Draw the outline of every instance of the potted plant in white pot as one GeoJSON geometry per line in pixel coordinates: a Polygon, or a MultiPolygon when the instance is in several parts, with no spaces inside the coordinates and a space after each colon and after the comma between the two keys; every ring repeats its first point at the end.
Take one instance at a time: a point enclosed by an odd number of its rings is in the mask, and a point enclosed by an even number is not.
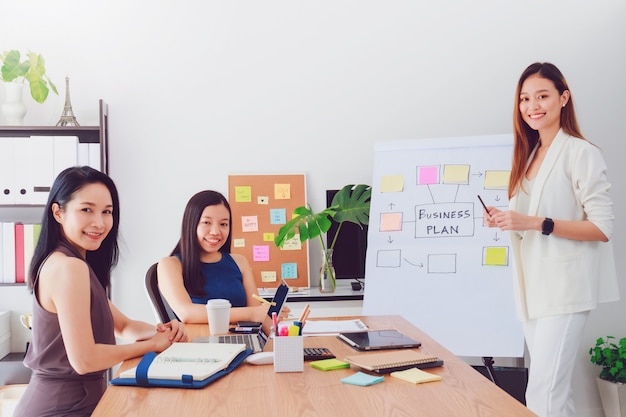
{"type": "Polygon", "coordinates": [[[22,101],[22,90],[26,82],[29,84],[31,96],[37,103],[42,103],[47,99],[50,89],[56,94],[59,94],[56,87],[49,78],[46,73],[44,57],[40,54],[29,51],[23,61],[19,50],[10,50],[0,54],[0,60],[3,64],[0,68],[0,79],[4,82],[6,93],[6,102],[2,108],[4,114],[9,124],[23,124],[23,119],[26,113],[26,107],[22,101]]]}
{"type": "Polygon", "coordinates": [[[320,269],[319,286],[321,292],[333,292],[336,287],[334,269],[332,265],[332,252],[343,223],[347,221],[354,223],[361,227],[369,224],[369,216],[371,192],[371,186],[362,184],[356,185],[349,184],[345,186],[335,194],[330,206],[315,214],[310,205],[298,207],[293,212],[294,216],[291,220],[281,227],[275,239],[276,247],[283,247],[286,241],[296,238],[302,242],[319,238],[322,249],[322,265],[320,269]],[[323,236],[332,226],[331,218],[339,224],[334,239],[327,248],[324,242],[323,236]]]}
{"type": "Polygon", "coordinates": [[[604,411],[606,417],[626,417],[626,338],[621,338],[618,343],[614,336],[608,336],[605,338],[598,338],[595,345],[589,349],[590,359],[592,363],[602,367],[600,374],[596,379],[604,411]]]}

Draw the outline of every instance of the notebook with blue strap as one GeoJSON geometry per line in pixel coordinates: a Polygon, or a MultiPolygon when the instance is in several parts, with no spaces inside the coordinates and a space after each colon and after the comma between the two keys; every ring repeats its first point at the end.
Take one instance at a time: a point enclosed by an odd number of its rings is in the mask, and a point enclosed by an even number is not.
{"type": "Polygon", "coordinates": [[[147,353],[141,360],[137,367],[121,372],[119,377],[110,381],[112,385],[127,386],[156,387],[191,388],[201,388],[226,375],[238,367],[253,351],[242,345],[179,343],[174,343],[172,346],[159,354],[152,352],[147,353]]]}

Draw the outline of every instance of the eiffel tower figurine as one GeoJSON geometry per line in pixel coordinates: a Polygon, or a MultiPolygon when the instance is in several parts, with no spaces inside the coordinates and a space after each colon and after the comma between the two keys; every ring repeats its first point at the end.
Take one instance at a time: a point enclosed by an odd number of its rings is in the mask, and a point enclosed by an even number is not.
{"type": "Polygon", "coordinates": [[[66,77],[66,95],[64,109],[59,121],[57,122],[56,126],[80,126],[75,117],[73,113],[70,99],[69,86],[69,77],[66,77]]]}

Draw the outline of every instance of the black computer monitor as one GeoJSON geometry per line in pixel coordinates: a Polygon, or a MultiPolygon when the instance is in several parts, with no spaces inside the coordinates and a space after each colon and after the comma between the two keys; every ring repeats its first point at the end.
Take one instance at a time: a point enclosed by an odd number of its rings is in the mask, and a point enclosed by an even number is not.
{"type": "MultiPolygon", "coordinates": [[[[341,227],[333,252],[333,264],[337,279],[363,279],[365,276],[365,263],[367,244],[367,224],[362,228],[358,225],[351,222],[344,222],[341,227]]],[[[328,248],[331,244],[337,232],[338,223],[332,221],[331,227],[326,236],[328,248]]],[[[334,196],[339,190],[326,190],[327,208],[331,205],[332,200],[334,196]]]]}

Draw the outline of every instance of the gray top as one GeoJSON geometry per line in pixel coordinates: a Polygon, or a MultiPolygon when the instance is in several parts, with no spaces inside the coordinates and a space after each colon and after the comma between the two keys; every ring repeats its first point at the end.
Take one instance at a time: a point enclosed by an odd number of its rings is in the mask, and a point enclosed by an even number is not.
{"type": "MultiPolygon", "coordinates": [[[[57,315],[47,311],[38,303],[38,275],[34,283],[32,339],[24,361],[25,365],[34,371],[28,387],[14,413],[14,417],[53,416],[89,416],[106,389],[105,370],[80,375],[71,367],[65,348],[57,315]]],[[[90,311],[93,334],[96,343],[115,344],[114,325],[105,290],[98,280],[93,270],[89,267],[90,277],[90,311]]],[[[56,250],[68,256],[84,259],[70,244],[61,243],[56,250]]]]}

